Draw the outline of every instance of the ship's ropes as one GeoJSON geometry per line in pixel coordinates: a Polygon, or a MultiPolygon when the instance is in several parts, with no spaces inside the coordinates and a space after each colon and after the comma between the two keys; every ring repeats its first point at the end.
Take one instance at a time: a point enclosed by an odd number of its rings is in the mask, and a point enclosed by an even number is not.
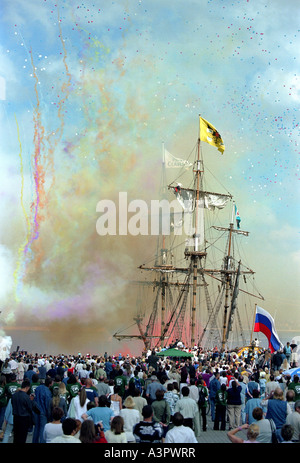
{"type": "Polygon", "coordinates": [[[221,290],[219,294],[214,307],[212,306],[207,287],[205,284],[205,289],[207,305],[209,316],[207,323],[201,335],[199,342],[201,346],[205,347],[209,347],[221,344],[221,337],[219,329],[217,327],[217,320],[218,316],[223,300],[224,293],[225,289],[225,285],[222,285],[221,290]]]}
{"type": "MultiPolygon", "coordinates": [[[[171,311],[168,322],[166,323],[165,328],[162,334],[162,338],[168,335],[169,342],[172,338],[176,339],[176,338],[180,339],[183,328],[185,311],[186,307],[187,299],[189,291],[189,285],[190,271],[185,279],[177,300],[172,311],[171,311]],[[179,311],[178,309],[180,302],[181,303],[179,311]]],[[[160,341],[157,341],[157,346],[160,341]]]]}
{"type": "Polygon", "coordinates": [[[152,336],[154,331],[154,326],[157,319],[158,307],[158,303],[160,295],[161,289],[162,288],[158,288],[158,289],[153,306],[153,309],[150,315],[145,332],[145,337],[152,336]]]}
{"type": "Polygon", "coordinates": [[[240,315],[238,308],[236,310],[237,319],[240,330],[240,331],[242,338],[243,345],[246,345],[246,339],[244,335],[244,331],[242,325],[240,315]]]}

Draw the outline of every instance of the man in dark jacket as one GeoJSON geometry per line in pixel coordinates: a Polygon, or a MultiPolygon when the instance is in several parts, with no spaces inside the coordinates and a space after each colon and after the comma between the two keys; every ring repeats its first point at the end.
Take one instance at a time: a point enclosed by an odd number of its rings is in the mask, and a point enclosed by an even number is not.
{"type": "MultiPolygon", "coordinates": [[[[151,367],[154,368],[155,372],[159,371],[158,370],[158,363],[160,360],[160,359],[156,354],[155,350],[153,350],[151,355],[147,358],[146,362],[148,363],[148,370],[150,366],[151,367]]],[[[153,373],[154,375],[154,372],[153,373]]]]}
{"type": "Polygon", "coordinates": [[[273,354],[272,361],[273,368],[275,371],[280,369],[281,366],[283,361],[281,352],[279,351],[277,351],[277,352],[273,354]]]}
{"type": "Polygon", "coordinates": [[[36,406],[33,400],[33,395],[29,396],[28,394],[31,385],[29,380],[25,379],[22,383],[21,388],[15,392],[12,397],[11,402],[12,403],[13,421],[14,436],[13,441],[15,443],[26,443],[28,431],[32,425],[33,417],[33,411],[39,414],[39,410],[36,406]]]}

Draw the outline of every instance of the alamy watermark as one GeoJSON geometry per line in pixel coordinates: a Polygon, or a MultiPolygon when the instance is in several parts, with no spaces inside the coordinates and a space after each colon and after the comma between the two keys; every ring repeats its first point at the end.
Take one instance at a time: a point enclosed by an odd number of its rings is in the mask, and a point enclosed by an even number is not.
{"type": "Polygon", "coordinates": [[[141,235],[171,235],[169,234],[192,236],[202,234],[203,228],[203,215],[201,212],[204,206],[202,201],[198,201],[198,211],[195,215],[195,201],[183,201],[180,205],[177,199],[170,201],[165,199],[161,200],[151,200],[149,205],[146,201],[139,199],[135,199],[129,202],[127,192],[119,192],[118,202],[109,199],[101,200],[97,203],[96,210],[101,214],[96,223],[96,228],[98,235],[102,236],[109,235],[130,235],[134,236],[141,235]],[[197,228],[193,221],[197,215],[197,228]]]}

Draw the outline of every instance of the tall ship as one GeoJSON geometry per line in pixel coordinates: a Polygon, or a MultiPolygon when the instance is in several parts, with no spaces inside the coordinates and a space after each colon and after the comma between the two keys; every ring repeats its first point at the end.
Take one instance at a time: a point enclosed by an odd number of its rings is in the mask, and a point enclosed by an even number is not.
{"type": "Polygon", "coordinates": [[[205,164],[205,149],[211,144],[209,156],[222,156],[225,149],[222,137],[213,125],[199,115],[199,135],[189,155],[183,158],[176,158],[162,145],[162,169],[160,193],[161,201],[159,228],[156,247],[152,258],[143,263],[139,263],[140,279],[130,283],[136,287],[137,298],[136,311],[130,326],[122,329],[113,335],[118,340],[135,340],[141,342],[144,350],[169,347],[181,342],[184,346],[192,348],[199,346],[205,349],[227,350],[249,344],[252,327],[255,301],[264,299],[256,287],[254,270],[249,267],[244,257],[243,242],[249,236],[249,232],[243,229],[236,199],[218,181],[205,164]],[[211,188],[208,177],[212,178],[213,188],[211,188]]]}

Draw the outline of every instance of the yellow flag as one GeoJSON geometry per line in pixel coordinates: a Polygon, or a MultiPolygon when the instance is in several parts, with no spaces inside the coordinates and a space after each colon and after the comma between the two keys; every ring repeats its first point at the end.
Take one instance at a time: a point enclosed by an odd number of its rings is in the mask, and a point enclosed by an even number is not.
{"type": "Polygon", "coordinates": [[[221,137],[221,136],[214,126],[201,117],[200,118],[200,140],[206,142],[211,145],[217,147],[219,151],[220,151],[222,155],[225,149],[225,146],[221,137]]]}

